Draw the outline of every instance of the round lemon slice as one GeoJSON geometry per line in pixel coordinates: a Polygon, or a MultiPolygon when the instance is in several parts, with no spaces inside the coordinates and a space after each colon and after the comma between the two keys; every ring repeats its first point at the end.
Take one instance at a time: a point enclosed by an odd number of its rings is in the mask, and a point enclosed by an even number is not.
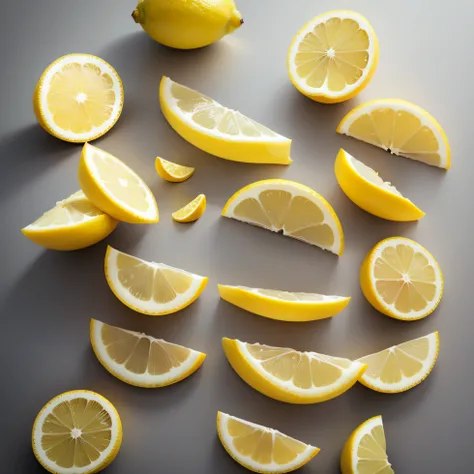
{"type": "Polygon", "coordinates": [[[418,243],[409,239],[401,237],[393,237],[379,242],[367,255],[362,264],[360,272],[360,282],[363,293],[369,302],[380,312],[393,318],[408,321],[418,320],[427,316],[435,310],[442,297],[444,284],[441,269],[432,255],[418,243]]]}
{"type": "Polygon", "coordinates": [[[218,285],[219,293],[222,299],[238,307],[255,314],[272,319],[297,322],[318,320],[331,317],[342,311],[349,303],[351,297],[329,296],[312,293],[292,292],[255,288],[250,288],[243,286],[238,286],[218,285]]]}
{"type": "Polygon", "coordinates": [[[210,98],[196,91],[172,81],[167,77],[163,77],[159,90],[161,108],[165,117],[173,129],[186,140],[195,146],[206,152],[221,158],[239,162],[290,165],[290,153],[291,140],[276,133],[264,126],[236,111],[226,108],[210,98]]]}
{"type": "Polygon", "coordinates": [[[321,354],[314,352],[301,352],[288,348],[273,347],[256,343],[250,344],[233,339],[223,338],[223,347],[227,358],[232,367],[243,380],[256,390],[271,398],[288,403],[303,404],[317,403],[329,400],[342,394],[354,385],[366,369],[366,365],[360,362],[321,354]]]}
{"type": "Polygon", "coordinates": [[[290,437],[276,430],[237,418],[224,413],[218,412],[217,419],[217,430],[220,441],[227,452],[236,462],[253,472],[275,474],[291,472],[301,467],[309,462],[319,453],[319,449],[290,437]]]}
{"type": "Polygon", "coordinates": [[[122,440],[122,427],[119,415],[113,405],[101,395],[87,390],[76,390],[59,395],[47,403],[40,411],[34,423],[32,433],[32,445],[35,456],[41,465],[48,471],[55,474],[93,474],[105,469],[114,459],[118,453],[122,440]]]}
{"type": "Polygon", "coordinates": [[[168,161],[159,157],[157,157],[155,161],[155,168],[159,176],[165,180],[169,182],[176,182],[174,183],[182,182],[190,178],[195,172],[195,168],[191,167],[184,166],[168,161]]]}
{"type": "Polygon", "coordinates": [[[33,242],[50,249],[68,251],[81,249],[93,245],[107,237],[116,227],[119,222],[105,214],[88,200],[82,191],[78,191],[67,198],[57,203],[55,207],[45,213],[33,223],[22,229],[22,233],[33,242]]]}
{"type": "Polygon", "coordinates": [[[330,251],[338,255],[342,255],[344,246],[343,230],[337,215],[329,203],[319,194],[307,186],[291,181],[280,179],[271,179],[253,183],[241,189],[228,200],[222,212],[223,216],[231,218],[270,230],[294,238],[330,251]]]}
{"type": "Polygon", "coordinates": [[[172,214],[172,218],[177,222],[184,223],[188,223],[193,222],[197,220],[204,214],[206,207],[206,197],[204,194],[200,194],[193,200],[185,206],[172,214]]]}
{"type": "Polygon", "coordinates": [[[343,118],[337,128],[338,133],[347,135],[381,148],[393,154],[419,161],[437,167],[449,169],[451,162],[450,146],[446,135],[439,123],[425,110],[407,101],[396,99],[380,99],[363,103],[352,110],[343,118]]]}
{"type": "Polygon", "coordinates": [[[120,77],[112,66],[100,58],[87,54],[69,54],[58,59],[48,66],[41,76],[36,86],[33,97],[33,107],[38,121],[44,129],[57,138],[70,142],[83,142],[95,140],[109,131],[115,124],[119,118],[123,107],[124,95],[123,87],[120,77]]]}
{"type": "Polygon", "coordinates": [[[178,382],[186,378],[198,370],[204,361],[206,354],[178,345],[140,333],[108,325],[97,320],[91,319],[90,330],[91,343],[95,354],[102,365],[113,375],[124,382],[138,387],[151,388],[164,387],[178,382]]]}
{"type": "Polygon", "coordinates": [[[327,12],[314,18],[299,31],[293,40],[288,53],[287,66],[291,82],[302,93],[313,100],[324,103],[335,103],[344,101],[353,97],[365,88],[373,76],[377,67],[379,51],[377,37],[369,22],[361,15],[355,12],[344,10],[337,10],[327,12]]]}
{"type": "Polygon", "coordinates": [[[117,298],[124,304],[135,311],[153,316],[164,315],[174,313],[190,305],[200,296],[207,284],[208,278],[197,275],[159,263],[149,262],[116,250],[109,246],[105,258],[105,275],[110,288],[117,298]]]}
{"type": "Polygon", "coordinates": [[[393,470],[386,454],[386,440],[381,416],[376,416],[366,421],[357,428],[351,435],[345,444],[341,457],[341,470],[342,474],[394,474],[393,470]]]}
{"type": "Polygon", "coordinates": [[[415,221],[421,219],[425,214],[415,204],[405,197],[390,183],[383,180],[374,170],[355,158],[341,148],[338,154],[335,163],[335,172],[336,178],[341,188],[348,198],[365,211],[381,218],[393,221],[415,221]]]}
{"type": "Polygon", "coordinates": [[[83,146],[78,172],[80,185],[85,194],[97,207],[118,220],[131,223],[156,223],[159,219],[158,207],[154,196],[143,180],[131,169],[120,160],[108,153],[87,143],[83,146]]]}

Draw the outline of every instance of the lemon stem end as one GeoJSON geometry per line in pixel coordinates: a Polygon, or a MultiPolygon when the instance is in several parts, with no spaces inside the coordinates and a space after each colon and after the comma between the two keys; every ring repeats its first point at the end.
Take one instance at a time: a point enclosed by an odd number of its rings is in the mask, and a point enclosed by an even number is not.
{"type": "Polygon", "coordinates": [[[132,13],[131,15],[135,23],[140,23],[140,13],[137,7],[132,13]]]}

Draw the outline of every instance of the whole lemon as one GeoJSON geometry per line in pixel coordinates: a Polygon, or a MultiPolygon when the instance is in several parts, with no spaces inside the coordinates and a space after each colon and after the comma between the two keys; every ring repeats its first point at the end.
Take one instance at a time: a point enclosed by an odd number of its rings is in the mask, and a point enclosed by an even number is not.
{"type": "Polygon", "coordinates": [[[242,17],[233,0],[140,0],[132,15],[133,19],[142,26],[145,31],[156,41],[167,46],[180,49],[191,49],[203,47],[212,44],[241,26],[243,22],[242,17]]]}

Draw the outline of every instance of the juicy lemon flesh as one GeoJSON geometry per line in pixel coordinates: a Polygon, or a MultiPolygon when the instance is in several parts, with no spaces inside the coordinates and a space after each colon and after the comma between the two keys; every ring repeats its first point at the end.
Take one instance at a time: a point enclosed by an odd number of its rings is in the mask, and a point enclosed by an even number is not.
{"type": "Polygon", "coordinates": [[[322,295],[310,293],[294,292],[288,292],[279,290],[261,289],[257,289],[258,293],[262,294],[262,295],[286,301],[310,301],[315,302],[322,301],[326,298],[322,295]]]}
{"type": "Polygon", "coordinates": [[[393,470],[390,465],[386,452],[386,440],[383,427],[382,425],[377,425],[368,433],[363,436],[357,448],[357,474],[393,474],[393,470]]]}
{"type": "Polygon", "coordinates": [[[201,217],[205,210],[206,204],[206,200],[205,195],[201,194],[192,201],[182,208],[172,214],[173,219],[179,222],[191,222],[196,220],[201,217]]]}
{"type": "Polygon", "coordinates": [[[171,181],[181,182],[191,177],[195,170],[194,168],[180,165],[160,158],[156,158],[156,169],[158,173],[162,178],[166,180],[171,181]]]}

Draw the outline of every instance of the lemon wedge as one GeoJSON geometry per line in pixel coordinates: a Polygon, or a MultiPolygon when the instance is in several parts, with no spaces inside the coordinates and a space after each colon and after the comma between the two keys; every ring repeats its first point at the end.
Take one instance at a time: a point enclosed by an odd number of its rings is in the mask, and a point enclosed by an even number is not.
{"type": "Polygon", "coordinates": [[[309,462],[319,453],[319,449],[290,437],[274,429],[243,420],[218,411],[217,420],[217,430],[220,441],[227,452],[237,463],[254,472],[274,474],[291,472],[301,467],[309,462]]]}
{"type": "Polygon", "coordinates": [[[231,365],[240,377],[247,383],[256,390],[271,398],[288,403],[303,404],[317,403],[329,400],[342,394],[354,385],[367,367],[361,362],[321,354],[314,352],[301,352],[288,348],[273,347],[256,343],[250,344],[234,339],[223,338],[222,342],[225,354],[231,365]]]}
{"type": "Polygon", "coordinates": [[[206,197],[204,194],[200,194],[193,200],[185,206],[172,214],[172,218],[177,222],[184,223],[188,223],[193,222],[197,220],[204,214],[206,207],[206,197]]]}
{"type": "Polygon", "coordinates": [[[93,204],[106,213],[118,220],[131,223],[156,223],[159,219],[157,203],[151,191],[142,179],[132,170],[120,160],[108,153],[87,143],[83,147],[78,172],[80,185],[85,194],[93,204]]]}
{"type": "Polygon", "coordinates": [[[116,250],[109,246],[105,258],[105,275],[110,288],[117,298],[128,307],[140,313],[155,316],[174,313],[190,305],[200,296],[207,284],[208,278],[197,275],[159,263],[149,262],[116,250]]]}
{"type": "Polygon", "coordinates": [[[324,103],[335,103],[344,101],[353,97],[365,88],[373,76],[377,67],[379,51],[377,37],[369,22],[361,15],[355,12],[344,10],[336,10],[327,12],[314,18],[299,31],[293,40],[288,53],[287,65],[290,78],[294,86],[302,93],[313,100],[324,103]]]}
{"type": "Polygon", "coordinates": [[[41,76],[36,86],[33,97],[33,108],[38,121],[44,129],[57,138],[70,142],[84,142],[94,140],[102,136],[112,128],[118,120],[122,112],[124,97],[123,85],[119,76],[112,66],[100,58],[87,54],[69,54],[58,59],[48,66],[41,76]]]}
{"type": "Polygon", "coordinates": [[[408,321],[418,320],[427,316],[435,310],[442,298],[444,283],[442,273],[438,263],[431,254],[417,242],[403,237],[393,237],[377,243],[363,261],[360,272],[360,282],[363,293],[369,302],[380,312],[393,318],[408,321]]]}
{"type": "Polygon", "coordinates": [[[155,161],[155,168],[159,176],[165,180],[171,182],[177,183],[182,182],[190,178],[195,172],[195,168],[180,165],[161,158],[157,157],[155,161]]]}
{"type": "Polygon", "coordinates": [[[239,162],[287,165],[291,163],[290,154],[291,140],[276,133],[262,125],[236,111],[226,108],[210,98],[196,91],[172,81],[167,77],[163,77],[159,90],[161,109],[166,119],[174,130],[187,141],[204,151],[221,158],[239,162]]]}
{"type": "Polygon", "coordinates": [[[272,319],[297,322],[306,321],[310,321],[332,317],[343,310],[349,303],[351,297],[329,296],[312,293],[292,292],[255,288],[250,288],[243,286],[231,286],[218,284],[220,297],[226,301],[238,307],[255,314],[272,319]]]}
{"type": "Polygon", "coordinates": [[[33,426],[32,435],[32,445],[35,456],[39,462],[47,471],[57,474],[93,474],[105,469],[114,459],[118,453],[122,440],[122,424],[118,413],[113,405],[101,395],[87,390],[77,390],[61,394],[49,401],[41,410],[37,416],[33,426]]]}
{"type": "Polygon", "coordinates": [[[336,129],[338,133],[347,135],[381,148],[393,154],[419,161],[432,166],[449,169],[451,164],[450,151],[450,146],[446,135],[439,123],[426,111],[420,107],[406,101],[397,99],[378,99],[361,104],[349,112],[342,120],[336,129]]]}
{"type": "Polygon", "coordinates": [[[335,163],[335,173],[338,183],[343,191],[349,199],[362,209],[378,217],[393,221],[415,221],[421,219],[425,214],[413,202],[406,198],[390,183],[383,180],[374,170],[355,158],[341,148],[338,154],[335,163]]]}
{"type": "Polygon", "coordinates": [[[343,230],[337,215],[329,203],[319,194],[307,186],[291,181],[280,179],[271,179],[253,183],[241,189],[228,200],[222,212],[223,216],[231,218],[270,230],[274,232],[281,232],[285,235],[294,238],[330,251],[338,255],[342,255],[344,246],[343,230]]]}

